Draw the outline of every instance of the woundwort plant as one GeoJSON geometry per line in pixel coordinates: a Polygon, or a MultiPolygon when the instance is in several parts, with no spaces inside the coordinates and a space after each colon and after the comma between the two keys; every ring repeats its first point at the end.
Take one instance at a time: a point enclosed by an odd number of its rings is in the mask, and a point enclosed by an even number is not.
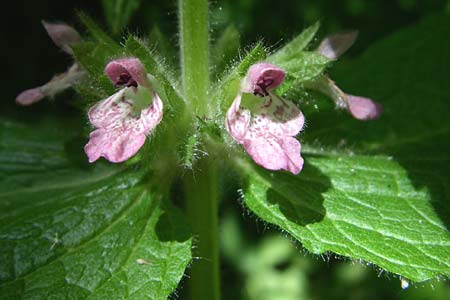
{"type": "MultiPolygon", "coordinates": [[[[333,101],[335,109],[342,109],[355,119],[363,121],[377,119],[382,113],[382,106],[371,99],[344,93],[327,74],[327,68],[341,56],[356,40],[356,31],[327,36],[319,42],[315,37],[318,29],[318,24],[313,25],[278,50],[270,51],[259,42],[247,51],[240,51],[239,59],[219,63],[226,69],[221,70],[217,62],[222,56],[216,48],[211,54],[207,0],[179,0],[179,66],[174,68],[159,46],[130,34],[119,44],[101,30],[90,18],[81,13],[80,17],[89,33],[83,38],[71,27],[64,24],[43,23],[53,42],[74,58],[74,62],[65,73],[56,76],[44,85],[21,93],[16,100],[19,105],[28,105],[53,96],[69,87],[75,88],[85,102],[85,113],[90,133],[85,139],[84,151],[90,164],[98,164],[102,160],[121,165],[111,167],[144,175],[135,181],[144,186],[143,196],[150,192],[166,202],[173,198],[186,214],[193,239],[193,260],[190,265],[188,283],[191,299],[220,299],[218,208],[223,188],[237,182],[243,187],[247,206],[263,219],[283,228],[300,240],[302,234],[315,236],[322,233],[297,231],[296,226],[307,229],[310,224],[319,223],[325,214],[317,195],[309,190],[296,190],[302,184],[312,185],[325,182],[318,171],[302,155],[302,135],[308,131],[309,115],[321,113],[302,109],[306,102],[318,101],[320,93],[333,101]],[[299,191],[310,195],[311,200],[298,202],[274,199],[294,199],[299,191]],[[301,211],[298,215],[288,212],[301,211]]],[[[321,247],[307,239],[305,247],[316,253],[330,250],[343,255],[350,255],[342,247],[330,240],[330,247],[321,247]]],[[[171,291],[180,279],[180,273],[189,261],[190,257],[181,262],[167,289],[171,291]]],[[[151,272],[158,260],[138,257],[138,266],[151,272]]],[[[378,260],[362,252],[355,251],[355,257],[383,265],[383,259],[378,260]]],[[[164,211],[177,210],[170,204],[166,204],[164,211]]],[[[341,115],[339,122],[346,122],[351,118],[341,115]]],[[[141,280],[151,280],[147,272],[141,280]]],[[[175,225],[169,230],[179,230],[180,225],[175,225]]],[[[317,159],[311,149],[311,160],[317,159]]],[[[171,251],[172,244],[163,244],[171,251]]],[[[179,240],[173,238],[168,240],[174,243],[179,240]]],[[[224,35],[223,40],[234,38],[224,35]]],[[[152,202],[146,206],[157,205],[152,202]]],[[[341,159],[337,154],[335,160],[341,159]]]]}
{"type": "MultiPolygon", "coordinates": [[[[369,99],[346,95],[323,73],[327,65],[348,49],[357,37],[355,33],[326,37],[315,51],[305,52],[304,49],[314,37],[317,26],[310,28],[302,35],[276,52],[268,56],[265,49],[258,44],[243,61],[225,74],[224,78],[212,83],[210,78],[208,4],[206,0],[188,0],[179,2],[180,31],[181,83],[171,83],[168,75],[174,71],[163,69],[162,65],[151,66],[147,71],[145,61],[154,57],[139,57],[139,53],[114,54],[103,70],[117,91],[91,106],[87,113],[90,123],[94,128],[84,149],[90,163],[102,157],[113,163],[120,163],[130,159],[138,153],[148,138],[155,144],[166,143],[162,149],[148,148],[141,156],[157,157],[159,161],[153,165],[150,158],[137,163],[143,168],[155,169],[155,174],[168,174],[166,169],[175,165],[178,171],[166,176],[182,176],[184,183],[187,212],[197,244],[193,254],[201,258],[191,266],[190,286],[192,299],[219,299],[219,267],[217,218],[218,212],[218,170],[222,164],[242,164],[246,156],[237,144],[241,144],[253,162],[269,170],[280,171],[284,170],[296,175],[302,170],[301,144],[297,137],[304,126],[305,117],[301,111],[301,99],[288,100],[277,94],[275,90],[289,78],[285,90],[305,86],[328,94],[337,103],[337,107],[348,109],[356,118],[364,120],[379,117],[379,105],[369,99]],[[165,130],[171,135],[182,132],[168,141],[160,141],[164,136],[158,136],[157,130],[165,130]],[[191,147],[184,153],[175,153],[181,147],[191,147]],[[311,61],[300,59],[306,52],[311,61]],[[189,139],[196,139],[193,144],[185,144],[189,139]],[[170,85],[171,92],[166,91],[164,85],[170,85]],[[154,67],[158,73],[151,73],[154,67]],[[305,79],[303,73],[310,73],[305,79]],[[165,119],[165,124],[157,127],[165,119]]],[[[78,83],[82,86],[99,74],[84,71],[75,63],[65,74],[59,75],[43,86],[23,92],[16,98],[19,104],[28,105],[78,83]]],[[[82,43],[78,33],[69,25],[43,23],[53,41],[65,51],[72,55],[72,45],[77,50],[77,44],[82,43]]],[[[152,55],[143,42],[130,35],[129,40],[148,56],[152,55]]],[[[167,177],[164,184],[171,185],[172,179],[167,177]]]]}

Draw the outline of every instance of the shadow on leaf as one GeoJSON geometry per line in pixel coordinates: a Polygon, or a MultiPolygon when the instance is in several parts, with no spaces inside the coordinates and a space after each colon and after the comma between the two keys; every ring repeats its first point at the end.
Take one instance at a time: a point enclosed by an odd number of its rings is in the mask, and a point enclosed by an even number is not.
{"type": "Polygon", "coordinates": [[[270,185],[265,192],[266,199],[272,205],[276,205],[285,218],[294,223],[303,226],[322,221],[326,214],[325,208],[323,204],[324,200],[323,195],[331,186],[330,179],[317,168],[310,164],[306,161],[302,171],[300,175],[295,175],[285,172],[278,172],[274,173],[258,168],[258,173],[263,179],[267,181],[270,185]]]}
{"type": "Polygon", "coordinates": [[[185,226],[180,227],[180,224],[184,224],[184,222],[175,221],[184,218],[180,211],[171,205],[164,204],[166,211],[160,216],[158,221],[155,227],[155,231],[157,236],[160,241],[167,242],[174,241],[181,242],[185,242],[191,238],[191,234],[189,228],[185,226]]]}

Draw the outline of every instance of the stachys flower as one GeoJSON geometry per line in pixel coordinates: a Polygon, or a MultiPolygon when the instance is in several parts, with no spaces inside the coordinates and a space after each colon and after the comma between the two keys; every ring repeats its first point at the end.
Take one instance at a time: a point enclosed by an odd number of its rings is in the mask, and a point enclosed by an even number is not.
{"type": "Polygon", "coordinates": [[[235,141],[241,144],[256,163],[269,170],[286,170],[297,175],[303,167],[303,160],[300,153],[301,145],[295,137],[301,130],[304,124],[304,116],[295,104],[270,92],[282,83],[285,77],[285,72],[274,65],[267,63],[257,63],[249,68],[247,75],[242,82],[241,89],[226,114],[226,128],[235,141]]]}
{"type": "Polygon", "coordinates": [[[117,86],[123,88],[111,96],[99,102],[89,109],[88,116],[91,123],[96,129],[90,135],[90,139],[84,148],[90,162],[95,162],[98,158],[103,157],[112,162],[116,163],[125,161],[137,153],[140,148],[144,145],[146,138],[159,123],[163,116],[163,104],[159,96],[152,90],[151,85],[144,67],[138,59],[134,58],[127,58],[112,61],[105,67],[105,72],[112,82],[117,86]]]}

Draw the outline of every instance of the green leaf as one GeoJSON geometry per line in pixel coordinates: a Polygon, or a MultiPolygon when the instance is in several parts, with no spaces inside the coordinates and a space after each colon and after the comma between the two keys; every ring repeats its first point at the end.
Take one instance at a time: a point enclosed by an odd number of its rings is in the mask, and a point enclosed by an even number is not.
{"type": "Polygon", "coordinates": [[[248,178],[248,183],[244,191],[245,201],[249,208],[265,221],[277,225],[300,241],[310,251],[318,254],[330,251],[345,256],[366,261],[392,273],[417,281],[423,281],[440,276],[450,277],[450,201],[448,192],[450,181],[450,120],[447,115],[450,110],[450,92],[446,75],[450,66],[450,25],[448,14],[427,19],[418,25],[401,31],[375,45],[362,56],[338,72],[338,84],[342,78],[344,91],[373,98],[384,104],[385,112],[380,120],[365,123],[354,120],[333,110],[314,114],[308,118],[308,127],[302,137],[304,141],[303,153],[306,163],[302,172],[297,176],[281,172],[271,173],[244,163],[248,178]]]}
{"type": "Polygon", "coordinates": [[[271,55],[268,59],[274,62],[288,61],[289,60],[296,57],[297,55],[301,54],[314,38],[320,26],[320,22],[316,22],[315,24],[309,27],[291,41],[285,45],[280,49],[271,55]]]}
{"type": "Polygon", "coordinates": [[[317,53],[313,52],[299,52],[295,57],[290,60],[286,61],[281,61],[274,63],[286,71],[287,75],[293,77],[298,82],[302,82],[312,80],[323,72],[330,62],[329,59],[317,53]]]}
{"type": "Polygon", "coordinates": [[[176,287],[191,259],[191,239],[182,215],[163,198],[157,186],[151,186],[148,179],[153,177],[133,167],[117,167],[100,163],[88,165],[82,149],[83,140],[78,137],[77,130],[78,124],[74,124],[69,120],[59,123],[43,118],[35,118],[33,123],[26,124],[1,119],[0,124],[2,129],[0,141],[0,250],[0,299],[166,299],[176,287]]]}
{"type": "Polygon", "coordinates": [[[323,73],[325,69],[329,64],[331,60],[313,51],[305,51],[305,49],[315,36],[321,23],[317,22],[315,24],[305,30],[298,36],[279,50],[267,58],[268,61],[280,67],[286,71],[288,77],[284,85],[280,89],[281,94],[290,89],[292,85],[311,80],[323,73]]]}
{"type": "Polygon", "coordinates": [[[90,17],[86,14],[81,12],[78,15],[80,20],[85,27],[87,28],[88,32],[95,41],[109,49],[117,49],[121,47],[108,35],[108,34],[104,32],[96,22],[90,17]]]}
{"type": "Polygon", "coordinates": [[[277,93],[281,95],[290,93],[291,94],[299,89],[303,90],[302,82],[306,82],[314,80],[325,71],[330,62],[328,58],[314,52],[299,52],[296,57],[286,61],[281,61],[274,64],[286,71],[286,78],[282,85],[277,88],[277,93]]]}
{"type": "Polygon", "coordinates": [[[229,25],[217,40],[211,49],[211,64],[214,70],[215,74],[220,74],[226,70],[227,66],[229,66],[236,57],[237,57],[240,45],[240,35],[235,26],[233,25],[229,25]]]}
{"type": "Polygon", "coordinates": [[[114,34],[118,34],[128,23],[130,18],[135,11],[139,8],[141,0],[102,0],[103,9],[106,16],[107,21],[113,33],[114,34]]]}

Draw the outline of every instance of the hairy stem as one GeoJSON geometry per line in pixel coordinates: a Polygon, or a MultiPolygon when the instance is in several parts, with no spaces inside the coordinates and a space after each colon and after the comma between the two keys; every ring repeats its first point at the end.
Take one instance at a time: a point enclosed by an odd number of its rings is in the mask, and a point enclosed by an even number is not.
{"type": "Polygon", "coordinates": [[[191,106],[200,117],[208,113],[208,99],[207,95],[209,86],[209,46],[208,33],[209,29],[208,22],[208,0],[179,0],[180,51],[181,55],[182,82],[185,97],[191,106]]]}
{"type": "Polygon", "coordinates": [[[208,159],[203,159],[198,165],[194,174],[185,177],[185,189],[187,201],[187,210],[191,225],[196,237],[196,248],[193,254],[198,257],[193,263],[190,272],[189,291],[191,300],[220,300],[218,237],[217,176],[217,172],[216,165],[208,159]]]}
{"type": "MultiPolygon", "coordinates": [[[[217,175],[216,167],[211,158],[200,160],[192,174],[185,176],[184,183],[187,211],[196,241],[196,248],[193,253],[197,258],[190,269],[189,292],[191,300],[220,300],[218,240],[217,175]]],[[[179,0],[180,47],[183,91],[194,120],[196,116],[202,117],[208,114],[209,65],[208,14],[208,0],[179,0]]]]}

